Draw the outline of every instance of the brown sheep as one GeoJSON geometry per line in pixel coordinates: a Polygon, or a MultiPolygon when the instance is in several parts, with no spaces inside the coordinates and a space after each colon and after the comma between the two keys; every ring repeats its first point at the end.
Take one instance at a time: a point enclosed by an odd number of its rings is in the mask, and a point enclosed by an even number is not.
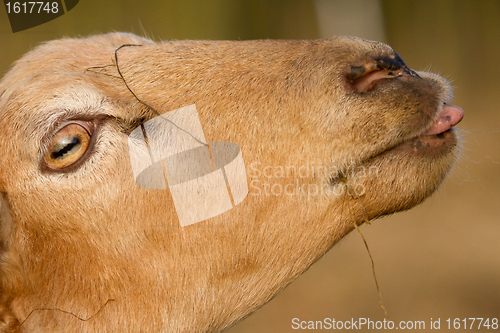
{"type": "Polygon", "coordinates": [[[241,320],[275,296],[349,232],[367,220],[414,207],[435,191],[457,158],[459,138],[451,128],[461,120],[464,111],[451,105],[451,88],[440,76],[411,70],[387,44],[346,37],[318,40],[288,41],[176,41],[157,43],[132,35],[115,33],[80,39],[62,39],[43,44],[22,57],[0,82],[0,133],[1,247],[1,332],[217,332],[241,320]],[[223,214],[182,227],[169,190],[145,189],[137,185],[129,151],[129,136],[140,125],[158,116],[194,104],[207,142],[230,142],[240,146],[247,176],[248,196],[223,214]]]}

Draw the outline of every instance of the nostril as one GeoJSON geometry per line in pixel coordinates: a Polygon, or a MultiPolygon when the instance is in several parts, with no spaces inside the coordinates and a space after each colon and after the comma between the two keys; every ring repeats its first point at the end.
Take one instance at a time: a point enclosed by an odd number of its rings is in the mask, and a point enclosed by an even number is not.
{"type": "Polygon", "coordinates": [[[353,88],[358,92],[364,92],[369,90],[373,88],[377,82],[382,79],[393,78],[403,75],[404,71],[402,68],[398,70],[376,70],[369,73],[353,81],[352,84],[353,88]]]}
{"type": "Polygon", "coordinates": [[[351,66],[348,78],[354,89],[358,92],[364,92],[373,88],[379,80],[383,79],[394,78],[401,76],[405,74],[416,77],[419,77],[417,73],[410,69],[399,55],[395,51],[393,54],[374,58],[368,58],[363,66],[351,66]]]}

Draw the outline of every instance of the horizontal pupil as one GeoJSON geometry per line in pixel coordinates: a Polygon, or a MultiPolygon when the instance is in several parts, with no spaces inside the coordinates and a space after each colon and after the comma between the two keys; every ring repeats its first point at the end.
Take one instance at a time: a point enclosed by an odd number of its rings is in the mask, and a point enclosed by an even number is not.
{"type": "Polygon", "coordinates": [[[61,159],[64,155],[72,150],[76,147],[80,145],[81,145],[80,139],[78,137],[74,136],[74,137],[70,138],[70,140],[66,140],[69,138],[66,138],[62,140],[54,147],[54,151],[50,155],[52,159],[61,159]]]}

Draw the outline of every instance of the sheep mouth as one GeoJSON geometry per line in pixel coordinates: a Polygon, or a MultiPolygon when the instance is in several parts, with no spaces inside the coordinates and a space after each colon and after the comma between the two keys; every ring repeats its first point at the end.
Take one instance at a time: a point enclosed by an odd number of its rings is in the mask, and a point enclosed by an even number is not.
{"type": "Polygon", "coordinates": [[[464,117],[464,111],[460,107],[444,104],[434,121],[418,135],[402,142],[391,149],[391,150],[396,149],[411,150],[417,153],[424,153],[426,154],[439,152],[442,148],[450,148],[456,145],[458,140],[454,128],[464,117]]]}
{"type": "Polygon", "coordinates": [[[459,123],[463,119],[464,115],[464,111],[459,107],[445,104],[440,111],[437,116],[434,122],[425,131],[421,136],[426,136],[439,135],[451,129],[459,123]]]}
{"type": "MultiPolygon", "coordinates": [[[[455,126],[463,119],[464,112],[460,107],[444,104],[442,108],[438,111],[437,116],[429,125],[416,135],[398,142],[388,147],[381,152],[366,159],[357,166],[374,165],[376,159],[377,160],[388,158],[392,159],[394,155],[406,156],[406,158],[434,158],[438,159],[452,152],[458,144],[459,138],[455,130],[455,126]]],[[[336,177],[331,177],[330,182],[335,183],[336,177]]]]}
{"type": "Polygon", "coordinates": [[[394,161],[394,156],[403,156],[409,159],[416,158],[420,160],[424,160],[429,158],[439,160],[447,156],[451,156],[459,142],[459,137],[455,131],[455,127],[462,119],[464,115],[464,111],[459,107],[444,104],[442,108],[433,122],[419,134],[389,147],[380,153],[366,159],[358,165],[345,168],[346,172],[339,172],[329,177],[329,184],[333,187],[346,182],[349,176],[355,176],[355,171],[361,170],[362,174],[373,166],[377,168],[378,163],[382,160],[394,161]]]}

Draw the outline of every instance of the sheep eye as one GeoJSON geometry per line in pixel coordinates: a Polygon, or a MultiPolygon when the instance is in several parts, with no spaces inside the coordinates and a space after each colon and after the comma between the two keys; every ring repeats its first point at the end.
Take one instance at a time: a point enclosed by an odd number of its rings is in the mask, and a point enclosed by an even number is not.
{"type": "Polygon", "coordinates": [[[91,130],[77,123],[71,123],[58,131],[54,137],[53,137],[48,150],[44,156],[44,161],[47,166],[54,169],[62,169],[70,166],[77,162],[85,153],[89,147],[91,136],[91,130]]]}

